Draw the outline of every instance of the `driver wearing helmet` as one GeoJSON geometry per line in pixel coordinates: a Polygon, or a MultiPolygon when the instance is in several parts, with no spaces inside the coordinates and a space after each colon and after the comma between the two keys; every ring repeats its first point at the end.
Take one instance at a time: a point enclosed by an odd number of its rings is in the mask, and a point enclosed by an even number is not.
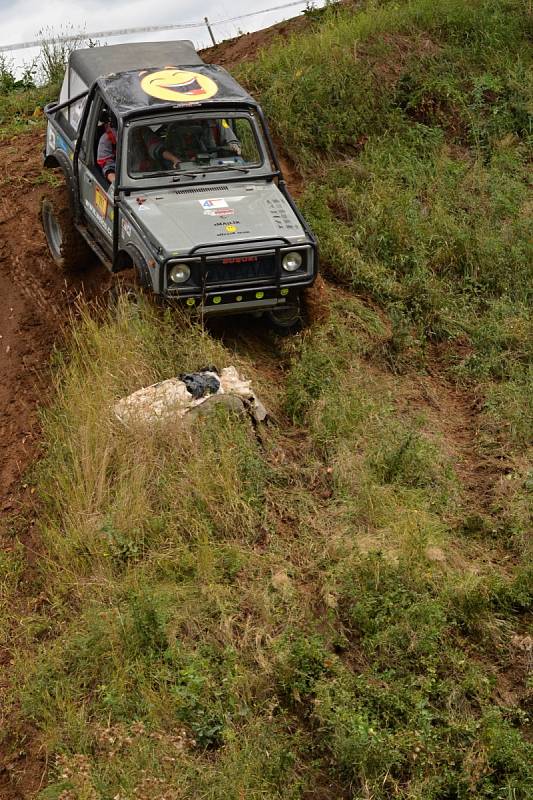
{"type": "Polygon", "coordinates": [[[167,133],[166,142],[171,149],[179,154],[181,159],[185,161],[195,161],[199,155],[208,154],[216,154],[221,150],[227,150],[236,155],[241,156],[241,145],[229,123],[224,119],[216,119],[189,120],[180,121],[171,124],[167,133]]]}

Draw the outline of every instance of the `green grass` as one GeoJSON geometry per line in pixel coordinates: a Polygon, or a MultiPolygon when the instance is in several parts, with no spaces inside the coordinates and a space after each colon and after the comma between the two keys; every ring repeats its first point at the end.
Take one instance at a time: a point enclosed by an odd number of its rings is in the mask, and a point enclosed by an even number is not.
{"type": "MultiPolygon", "coordinates": [[[[325,271],[336,283],[328,289],[329,317],[298,336],[276,346],[281,368],[275,380],[245,345],[236,353],[173,312],[120,303],[116,312],[82,309],[65,348],[54,357],[55,401],[43,414],[43,454],[34,476],[40,507],[39,610],[22,621],[15,638],[10,623],[2,628],[16,677],[6,701],[21,726],[31,723],[49,760],[49,772],[41,800],[114,800],[179,798],[304,800],[311,797],[387,800],[525,800],[532,792],[527,628],[531,610],[531,388],[531,272],[526,109],[529,17],[526,4],[414,0],[409,3],[365,3],[360,10],[332,8],[310,18],[311,29],[240,67],[240,75],[263,102],[277,135],[308,180],[302,203],[320,239],[325,271]],[[236,364],[272,409],[275,420],[259,438],[249,424],[226,412],[197,421],[192,428],[125,429],[113,416],[115,400],[140,387],[207,364],[236,364]],[[467,480],[479,465],[479,487],[467,480]]],[[[17,544],[0,561],[0,607],[10,608],[23,573],[17,544]]]]}
{"type": "Polygon", "coordinates": [[[240,68],[240,76],[260,97],[288,156],[308,175],[302,206],[320,240],[323,268],[329,276],[377,301],[388,310],[393,328],[389,351],[396,367],[412,363],[416,348],[422,360],[429,342],[458,342],[458,353],[448,365],[463,383],[482,382],[489,413],[510,431],[516,443],[526,448],[531,439],[530,414],[521,414],[531,398],[531,295],[533,264],[529,164],[531,137],[531,46],[527,35],[532,22],[521,1],[494,2],[420,2],[365,4],[360,12],[330,8],[313,34],[274,46],[240,68]]]}
{"type": "MultiPolygon", "coordinates": [[[[377,797],[433,798],[478,796],[526,798],[530,787],[527,745],[519,732],[526,719],[519,702],[510,709],[493,704],[497,677],[511,659],[513,637],[530,603],[530,578],[524,565],[512,577],[486,567],[476,576],[462,572],[472,543],[461,543],[453,521],[465,511],[452,460],[418,414],[399,413],[384,373],[369,372],[364,360],[384,330],[380,317],[359,301],[349,298],[334,305],[329,321],[286,347],[292,366],[282,391],[270,397],[280,421],[260,443],[249,425],[227,413],[200,420],[193,429],[126,430],[113,418],[113,402],[129,390],[208,362],[223,365],[236,359],[218,342],[169,313],[161,316],[144,304],[119,306],[118,314],[83,315],[75,326],[67,356],[57,356],[57,402],[43,417],[46,452],[35,476],[41,497],[41,527],[45,549],[40,590],[50,621],[41,643],[29,622],[15,651],[22,719],[33,720],[52,759],[46,798],[163,797],[303,798],[320,786],[348,797],[350,785],[377,797]],[[305,448],[292,449],[290,417],[310,428],[305,448]]],[[[239,366],[267,392],[272,390],[246,359],[239,366]]],[[[498,542],[520,560],[518,544],[498,542]]]]}
{"type": "Polygon", "coordinates": [[[48,86],[27,90],[17,90],[4,94],[0,94],[0,141],[19,135],[44,125],[42,110],[45,104],[56,99],[59,93],[59,86],[48,86]]]}

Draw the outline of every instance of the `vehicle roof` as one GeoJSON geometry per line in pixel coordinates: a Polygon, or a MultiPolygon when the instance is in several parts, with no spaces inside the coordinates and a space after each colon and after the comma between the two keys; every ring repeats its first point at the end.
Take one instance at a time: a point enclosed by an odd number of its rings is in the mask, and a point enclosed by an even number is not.
{"type": "Polygon", "coordinates": [[[154,106],[173,106],[195,107],[230,102],[256,106],[256,102],[224,68],[218,66],[205,64],[196,51],[192,41],[180,41],[125,44],[76,50],[70,56],[69,65],[89,87],[97,80],[109,104],[118,116],[129,112],[149,110],[154,106]]]}
{"type": "Polygon", "coordinates": [[[204,63],[190,40],[179,40],[162,42],[142,42],[78,49],[72,52],[69,59],[69,67],[75,70],[85,83],[90,86],[99,78],[114,73],[126,72],[135,69],[140,70],[158,67],[161,68],[170,64],[177,66],[196,66],[204,63]]]}
{"type": "Polygon", "coordinates": [[[149,112],[152,108],[159,111],[166,106],[170,109],[178,107],[195,109],[226,104],[257,106],[256,102],[224,68],[212,65],[200,65],[191,70],[174,69],[162,70],[131,71],[101,78],[98,82],[109,105],[118,117],[133,112],[149,112]],[[192,93],[183,90],[183,82],[193,87],[197,87],[197,91],[192,93]],[[162,84],[161,73],[165,76],[162,95],[156,88],[162,84]],[[150,87],[151,79],[156,85],[155,89],[150,87]],[[208,86],[208,91],[202,91],[202,86],[208,86]]]}

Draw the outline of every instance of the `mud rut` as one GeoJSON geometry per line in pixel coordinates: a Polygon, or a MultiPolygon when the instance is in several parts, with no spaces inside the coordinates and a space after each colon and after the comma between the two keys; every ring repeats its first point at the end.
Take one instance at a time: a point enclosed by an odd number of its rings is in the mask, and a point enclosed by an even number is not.
{"type": "MultiPolygon", "coordinates": [[[[23,475],[39,455],[39,407],[49,399],[49,361],[54,344],[58,343],[79,296],[96,299],[111,281],[107,271],[98,264],[79,275],[67,276],[59,272],[49,257],[39,218],[40,200],[47,187],[42,178],[40,159],[44,134],[41,129],[0,144],[0,159],[3,166],[0,201],[0,549],[13,548],[13,538],[7,534],[5,522],[23,515],[25,522],[20,538],[27,551],[27,575],[21,586],[20,598],[11,610],[14,628],[18,618],[32,612],[38,602],[32,593],[32,576],[39,549],[38,537],[34,532],[35,509],[23,475]]],[[[488,513],[493,502],[495,490],[505,471],[505,464],[479,455],[478,412],[475,399],[455,388],[439,374],[437,365],[431,375],[414,378],[409,389],[399,401],[399,408],[424,410],[449,447],[466,494],[479,513],[488,513]]],[[[13,750],[15,739],[0,740],[0,800],[22,800],[33,797],[45,783],[47,766],[33,731],[17,729],[16,734],[23,749],[13,750]]],[[[279,384],[283,381],[283,368],[275,342],[258,320],[218,321],[211,331],[232,349],[251,360],[266,378],[279,384]]],[[[0,644],[0,728],[10,730],[10,717],[2,709],[2,691],[9,683],[10,648],[0,644]]],[[[284,162],[294,195],[298,195],[300,187],[298,174],[284,162]]],[[[329,292],[326,286],[320,290],[322,307],[329,292]]]]}

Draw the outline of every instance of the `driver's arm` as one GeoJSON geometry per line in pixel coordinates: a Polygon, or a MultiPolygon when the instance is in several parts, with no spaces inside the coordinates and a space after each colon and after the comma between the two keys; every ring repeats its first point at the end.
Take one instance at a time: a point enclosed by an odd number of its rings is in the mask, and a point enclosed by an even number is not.
{"type": "Polygon", "coordinates": [[[223,119],[220,124],[220,142],[222,146],[226,147],[232,151],[237,155],[241,155],[242,150],[241,145],[235,134],[233,129],[227,120],[223,119]]]}
{"type": "Polygon", "coordinates": [[[180,159],[173,153],[165,147],[164,141],[149,128],[145,128],[143,132],[143,139],[148,152],[149,157],[153,160],[163,159],[171,162],[175,169],[180,163],[180,159]]]}
{"type": "Polygon", "coordinates": [[[161,153],[160,156],[164,159],[171,162],[175,168],[180,165],[180,160],[175,154],[165,148],[161,153]]]}

